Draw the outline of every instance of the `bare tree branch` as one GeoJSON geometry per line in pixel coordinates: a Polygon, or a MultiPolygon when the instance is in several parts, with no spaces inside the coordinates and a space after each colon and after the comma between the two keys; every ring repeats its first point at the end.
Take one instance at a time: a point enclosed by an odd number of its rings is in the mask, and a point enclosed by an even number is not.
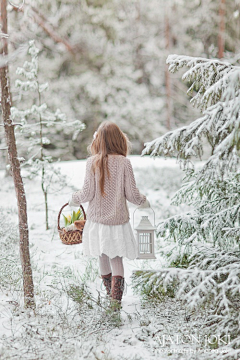
{"type": "MultiPolygon", "coordinates": [[[[27,6],[29,7],[31,11],[30,10],[29,14],[36,23],[44,30],[46,34],[52,38],[56,43],[62,43],[70,53],[75,54],[77,49],[69,42],[69,40],[63,38],[58,34],[56,30],[53,29],[52,25],[50,25],[48,21],[43,14],[41,14],[39,10],[36,8],[31,6],[27,6]]],[[[25,4],[25,5],[21,7],[15,6],[15,5],[11,3],[11,5],[15,11],[20,12],[24,12],[24,8],[28,5],[25,4]]]]}

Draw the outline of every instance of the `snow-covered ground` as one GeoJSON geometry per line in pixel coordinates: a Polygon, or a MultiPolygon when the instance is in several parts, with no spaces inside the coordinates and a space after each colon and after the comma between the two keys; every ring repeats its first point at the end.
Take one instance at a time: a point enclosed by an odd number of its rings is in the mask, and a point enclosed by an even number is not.
{"type": "MultiPolygon", "coordinates": [[[[185,338],[200,331],[203,318],[203,314],[187,314],[186,309],[176,300],[167,298],[161,303],[143,303],[138,295],[134,294],[131,284],[131,275],[134,270],[143,269],[156,269],[165,266],[165,260],[158,254],[164,243],[157,239],[156,244],[156,260],[124,260],[126,288],[122,303],[121,320],[112,318],[108,315],[107,303],[98,268],[98,258],[87,258],[82,255],[82,244],[68,246],[61,243],[57,230],[57,216],[61,206],[68,201],[72,192],[82,187],[85,171],[85,161],[80,161],[62,162],[57,165],[66,176],[68,185],[59,191],[57,184],[53,185],[49,195],[49,212],[50,230],[45,230],[44,202],[39,179],[31,180],[25,179],[30,237],[30,247],[37,307],[35,315],[30,310],[24,310],[17,233],[17,208],[12,178],[4,178],[4,172],[0,171],[0,191],[1,207],[0,221],[1,226],[0,235],[1,248],[0,253],[1,280],[0,309],[0,359],[7,359],[83,359],[126,359],[130,360],[151,359],[198,359],[207,358],[203,351],[198,352],[196,343],[185,338]]],[[[130,156],[137,183],[141,192],[146,195],[156,213],[156,223],[169,216],[186,209],[169,205],[171,197],[180,186],[183,174],[175,160],[153,159],[130,156]]],[[[136,211],[135,225],[139,220],[141,215],[146,212],[153,222],[151,210],[136,211]]],[[[129,204],[132,223],[135,206],[129,204]]],[[[69,213],[71,209],[66,209],[65,213],[69,213]]]]}

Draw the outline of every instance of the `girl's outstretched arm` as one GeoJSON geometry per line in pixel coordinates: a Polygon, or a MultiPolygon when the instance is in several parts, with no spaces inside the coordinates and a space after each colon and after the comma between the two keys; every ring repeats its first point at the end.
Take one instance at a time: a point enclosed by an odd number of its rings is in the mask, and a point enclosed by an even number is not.
{"type": "Polygon", "coordinates": [[[125,191],[125,195],[127,200],[132,203],[136,205],[141,205],[145,203],[146,203],[146,196],[142,195],[139,191],[136,185],[136,183],[132,167],[130,160],[126,158],[125,163],[125,185],[124,183],[125,191]]]}
{"type": "Polygon", "coordinates": [[[87,159],[86,168],[86,172],[84,182],[82,189],[74,193],[73,192],[72,198],[69,202],[70,207],[71,206],[78,206],[83,203],[88,202],[92,200],[95,194],[95,186],[94,173],[92,167],[92,159],[91,157],[87,159]]]}

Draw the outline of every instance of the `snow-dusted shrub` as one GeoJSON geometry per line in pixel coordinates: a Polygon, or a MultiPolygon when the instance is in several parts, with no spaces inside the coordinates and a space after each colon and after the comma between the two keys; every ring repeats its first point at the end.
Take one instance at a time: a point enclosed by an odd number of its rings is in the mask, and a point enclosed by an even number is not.
{"type": "MultiPolygon", "coordinates": [[[[189,125],[170,132],[151,142],[145,144],[143,155],[157,156],[162,155],[177,155],[186,172],[184,183],[172,200],[175,205],[185,203],[192,207],[192,211],[169,218],[158,226],[158,234],[166,239],[175,241],[175,259],[177,250],[182,257],[187,254],[190,265],[186,268],[167,268],[154,272],[145,279],[142,274],[137,281],[147,284],[154,283],[153,293],[159,284],[165,287],[175,279],[179,281],[176,296],[185,301],[190,308],[204,307],[208,312],[206,327],[206,333],[215,331],[222,335],[230,335],[231,341],[226,347],[226,352],[221,353],[220,358],[235,359],[239,358],[240,333],[239,335],[240,321],[238,306],[240,299],[240,191],[240,175],[239,171],[240,157],[240,68],[224,62],[213,60],[173,55],[168,57],[169,71],[174,72],[186,65],[189,69],[182,77],[190,83],[189,93],[196,89],[196,94],[191,101],[203,110],[203,115],[189,125]],[[191,161],[193,156],[200,158],[203,152],[203,143],[206,139],[212,149],[211,154],[200,170],[196,169],[191,161]]],[[[169,256],[170,261],[174,264],[174,257],[169,256]]]]}
{"type": "Polygon", "coordinates": [[[10,219],[16,217],[13,215],[16,215],[12,210],[1,207],[0,208],[0,241],[3,247],[4,246],[9,246],[12,244],[18,244],[19,238],[18,231],[18,227],[17,223],[15,223],[10,219]]]}
{"type": "Polygon", "coordinates": [[[0,338],[0,355],[1,359],[6,359],[19,358],[19,353],[23,359],[49,359],[49,358],[66,360],[70,358],[75,359],[94,359],[94,357],[88,357],[89,353],[96,350],[98,342],[91,334],[104,334],[122,323],[116,318],[112,319],[105,303],[105,299],[101,297],[99,298],[94,296],[88,287],[71,279],[71,282],[58,276],[53,283],[44,289],[37,289],[36,294],[36,308],[34,313],[27,311],[16,302],[11,302],[13,306],[5,311],[5,326],[11,329],[11,333],[3,334],[0,338]]]}
{"type": "Polygon", "coordinates": [[[5,209],[1,207],[0,210],[0,270],[0,291],[11,292],[15,296],[17,295],[16,290],[22,290],[22,274],[20,261],[19,254],[19,241],[18,224],[14,223],[11,219],[15,215],[11,210],[5,209]]]}
{"type": "Polygon", "coordinates": [[[172,279],[172,282],[168,282],[165,287],[161,275],[158,271],[146,270],[137,270],[132,275],[132,281],[135,293],[139,293],[142,295],[143,299],[148,301],[151,300],[155,301],[156,300],[162,301],[165,296],[172,298],[174,298],[176,294],[177,284],[177,279],[175,278],[172,279]]]}

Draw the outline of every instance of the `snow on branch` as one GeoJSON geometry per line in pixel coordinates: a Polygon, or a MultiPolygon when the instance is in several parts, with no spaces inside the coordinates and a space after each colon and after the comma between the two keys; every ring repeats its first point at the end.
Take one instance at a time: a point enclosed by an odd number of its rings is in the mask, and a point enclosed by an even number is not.
{"type": "MultiPolygon", "coordinates": [[[[239,67],[233,66],[229,63],[213,59],[198,58],[186,56],[169,55],[166,62],[169,66],[169,71],[173,73],[186,66],[190,69],[186,72],[185,72],[182,78],[183,80],[187,80],[191,85],[188,91],[189,95],[195,89],[197,93],[191,101],[195,105],[200,106],[201,109],[205,109],[208,105],[212,105],[218,102],[221,98],[222,94],[227,88],[231,80],[232,75],[239,74],[239,67]]],[[[235,90],[239,90],[239,83],[235,82],[235,90]]]]}
{"type": "Polygon", "coordinates": [[[157,139],[152,141],[145,144],[145,148],[142,153],[142,155],[146,155],[150,154],[152,156],[165,155],[170,155],[172,156],[176,154],[181,158],[187,159],[191,156],[196,156],[201,157],[202,151],[202,146],[200,141],[200,137],[202,134],[202,130],[205,128],[204,125],[207,121],[207,116],[203,116],[202,118],[198,119],[192,123],[188,126],[183,127],[174,131],[169,132],[157,139]]]}
{"type": "Polygon", "coordinates": [[[168,155],[172,156],[177,155],[178,158],[188,160],[193,156],[201,158],[203,151],[202,144],[203,138],[207,139],[212,148],[212,155],[209,159],[203,172],[213,168],[212,175],[218,171],[222,172],[222,165],[228,166],[229,172],[239,164],[240,140],[240,67],[234,67],[229,64],[220,62],[216,60],[210,60],[183,56],[171,55],[167,60],[170,71],[175,72],[181,67],[186,66],[190,68],[182,77],[191,82],[190,90],[196,89],[197,93],[192,100],[204,109],[203,116],[193,122],[187,126],[171,131],[160,137],[150,142],[146,143],[142,155],[152,155],[150,156],[168,155]],[[210,106],[207,105],[211,102],[210,106]]]}
{"type": "Polygon", "coordinates": [[[191,259],[195,259],[187,269],[179,268],[163,268],[156,271],[145,271],[134,279],[134,287],[140,287],[151,286],[152,297],[161,284],[167,291],[167,286],[174,283],[176,284],[175,280],[178,279],[178,286],[176,286],[176,297],[185,301],[191,309],[196,309],[209,301],[214,296],[216,300],[216,304],[214,313],[223,315],[230,312],[234,302],[234,296],[240,292],[240,261],[239,252],[227,252],[217,249],[211,249],[203,247],[196,247],[195,252],[191,255],[191,259]],[[206,256],[208,260],[206,261],[206,256]]]}
{"type": "MultiPolygon", "coordinates": [[[[14,51],[10,54],[8,55],[1,55],[0,58],[0,68],[4,67],[8,64],[12,63],[13,62],[20,57],[24,56],[27,52],[28,48],[28,45],[26,44],[22,44],[24,45],[21,45],[14,51]]],[[[3,38],[5,34],[1,33],[0,32],[0,37],[3,38]]]]}

